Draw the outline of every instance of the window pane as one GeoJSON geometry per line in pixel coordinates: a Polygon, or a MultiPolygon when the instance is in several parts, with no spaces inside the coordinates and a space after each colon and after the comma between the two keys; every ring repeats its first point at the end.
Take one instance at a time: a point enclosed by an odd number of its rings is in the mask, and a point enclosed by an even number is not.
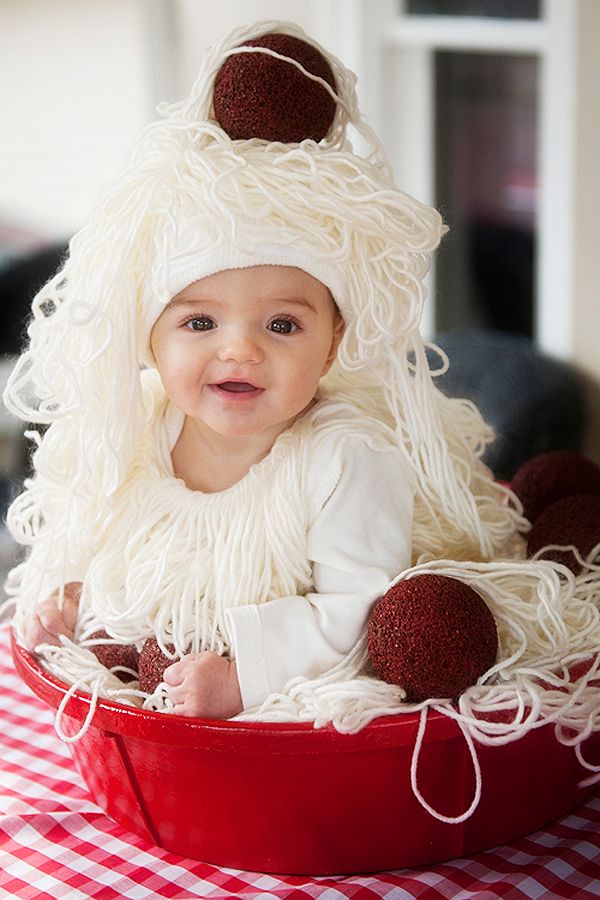
{"type": "Polygon", "coordinates": [[[488,327],[532,335],[536,207],[537,201],[537,61],[535,57],[447,52],[435,54],[436,102],[435,150],[436,202],[450,227],[437,258],[437,330],[467,327],[488,327]]]}
{"type": "Polygon", "coordinates": [[[432,15],[475,16],[520,19],[540,19],[540,0],[405,0],[404,9],[406,13],[413,15],[432,15]]]}

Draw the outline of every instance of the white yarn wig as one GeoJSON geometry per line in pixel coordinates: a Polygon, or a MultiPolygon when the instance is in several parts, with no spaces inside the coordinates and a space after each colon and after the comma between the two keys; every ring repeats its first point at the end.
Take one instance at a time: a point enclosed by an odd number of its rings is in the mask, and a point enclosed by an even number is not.
{"type": "MultiPolygon", "coordinates": [[[[597,575],[578,582],[561,566],[519,559],[520,533],[527,529],[517,498],[496,484],[480,458],[493,435],[471,402],[446,398],[436,387],[419,331],[429,260],[445,229],[437,212],[401,192],[394,183],[379,143],[359,115],[353,74],[321,48],[335,75],[336,115],[326,139],[293,144],[229,138],[213,117],[212,82],[226,58],[235,52],[273,52],[239,45],[266,32],[279,32],[309,40],[301,30],[285,22],[263,22],[237,31],[211,50],[187,101],[163,109],[164,118],[146,129],[121,181],[98,208],[87,226],[73,238],[64,268],[34,298],[29,345],[16,366],[4,396],[8,407],[25,421],[47,426],[34,455],[34,474],[9,510],[8,523],[15,538],[31,549],[13,589],[23,616],[50,592],[71,579],[99,532],[110,527],[115,495],[127,484],[145,445],[152,396],[143,386],[151,363],[149,329],[174,292],[201,275],[229,266],[279,258],[302,266],[328,283],[345,321],[345,334],[326,384],[343,391],[372,415],[374,410],[401,447],[413,475],[415,488],[414,571],[440,571],[476,584],[493,610],[500,631],[501,660],[486,677],[500,682],[498,702],[516,710],[513,726],[490,728],[489,739],[513,739],[526,718],[521,693],[506,684],[525,684],[530,698],[543,690],[533,687],[536,665],[550,674],[563,659],[584,655],[600,638],[598,610],[588,599],[597,575]],[[371,149],[362,157],[353,150],[347,132],[349,125],[362,135],[371,149]]],[[[399,708],[402,691],[370,680],[369,702],[346,727],[349,731],[381,712],[399,708]]],[[[301,702],[302,687],[293,706],[284,703],[275,717],[336,718],[332,713],[301,702]]],[[[480,686],[463,695],[464,719],[481,732],[474,710],[492,702],[480,686]]],[[[590,713],[571,706],[570,726],[583,732],[590,713]]],[[[359,688],[354,680],[344,689],[350,699],[359,688]]],[[[590,686],[577,695],[589,706],[590,686]]],[[[440,351],[440,371],[447,362],[440,351]]]]}
{"type": "Polygon", "coordinates": [[[173,272],[185,271],[176,288],[195,279],[194,260],[208,258],[203,274],[220,267],[213,262],[235,250],[260,260],[260,248],[271,245],[336,270],[345,295],[335,297],[347,326],[331,381],[356,389],[369,409],[376,392],[382,416],[393,425],[414,471],[417,490],[416,557],[491,558],[520,525],[516,512],[502,502],[502,494],[478,459],[492,436],[472,404],[446,398],[434,387],[418,327],[423,305],[429,253],[436,248],[444,229],[438,213],[399,191],[393,183],[378,142],[360,118],[355,91],[355,76],[328,54],[337,84],[337,113],[328,137],[319,143],[283,144],[258,140],[232,141],[212,118],[212,81],[225,60],[244,41],[272,30],[308,39],[300,29],[287,23],[267,22],[235,32],[210,52],[187,101],[164,110],[167,118],[146,128],[123,179],[97,209],[89,224],[73,238],[64,267],[34,299],[29,345],[11,377],[5,397],[8,407],[25,421],[50,425],[34,457],[35,476],[9,513],[9,523],[18,541],[35,546],[43,540],[51,557],[78,558],[93,529],[102,526],[111,497],[127,477],[143,439],[145,418],[139,363],[152,365],[148,340],[151,323],[173,295],[173,272]],[[372,150],[368,160],[354,154],[345,132],[349,123],[370,140],[372,150]]]}

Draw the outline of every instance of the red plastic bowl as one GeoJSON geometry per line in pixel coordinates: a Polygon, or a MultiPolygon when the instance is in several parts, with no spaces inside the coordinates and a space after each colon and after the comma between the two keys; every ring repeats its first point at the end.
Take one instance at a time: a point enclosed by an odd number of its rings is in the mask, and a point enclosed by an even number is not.
{"type": "MultiPolygon", "coordinates": [[[[506,842],[538,828],[569,811],[591,791],[577,786],[587,775],[572,750],[556,742],[551,725],[539,728],[518,741],[499,747],[477,746],[483,781],[481,801],[471,817],[461,824],[445,824],[435,819],[417,802],[410,785],[410,766],[419,717],[410,713],[376,720],[355,735],[342,735],[330,727],[315,730],[311,724],[272,724],[201,720],[139,710],[100,700],[90,728],[80,740],[68,747],[96,802],[116,821],[149,841],[178,854],[229,867],[282,874],[346,874],[418,866],[473,853],[506,842]]],[[[419,787],[426,800],[446,816],[458,816],[470,806],[474,791],[473,767],[465,741],[455,722],[436,712],[430,713],[419,766],[419,787]]],[[[16,670],[33,691],[54,709],[59,705],[68,687],[45,671],[13,638],[12,645],[16,670]]],[[[78,691],[68,704],[62,723],[66,735],[77,733],[89,709],[89,696],[78,691]]],[[[599,755],[600,733],[586,743],[586,756],[599,755]]]]}

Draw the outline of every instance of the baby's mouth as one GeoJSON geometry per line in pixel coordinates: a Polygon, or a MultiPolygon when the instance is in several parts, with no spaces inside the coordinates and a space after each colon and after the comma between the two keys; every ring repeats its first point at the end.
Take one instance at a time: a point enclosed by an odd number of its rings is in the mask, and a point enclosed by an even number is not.
{"type": "Polygon", "coordinates": [[[249,393],[262,391],[263,390],[248,382],[238,381],[226,381],[214,385],[215,388],[221,391],[232,393],[249,393]]]}

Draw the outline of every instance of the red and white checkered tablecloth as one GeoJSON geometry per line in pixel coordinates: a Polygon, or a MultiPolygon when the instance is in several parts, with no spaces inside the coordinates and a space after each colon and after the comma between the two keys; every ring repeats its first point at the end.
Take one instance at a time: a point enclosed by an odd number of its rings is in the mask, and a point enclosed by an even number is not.
{"type": "Polygon", "coordinates": [[[466,859],[459,859],[424,870],[404,870],[364,876],[312,878],[293,876],[282,877],[227,869],[184,858],[151,845],[114,823],[91,801],[66,749],[53,731],[53,713],[30,693],[13,671],[6,629],[0,632],[0,866],[0,897],[46,900],[53,898],[113,900],[219,898],[320,898],[324,900],[367,900],[415,898],[465,900],[472,897],[488,900],[495,898],[600,898],[600,795],[552,826],[506,846],[466,859]]]}

